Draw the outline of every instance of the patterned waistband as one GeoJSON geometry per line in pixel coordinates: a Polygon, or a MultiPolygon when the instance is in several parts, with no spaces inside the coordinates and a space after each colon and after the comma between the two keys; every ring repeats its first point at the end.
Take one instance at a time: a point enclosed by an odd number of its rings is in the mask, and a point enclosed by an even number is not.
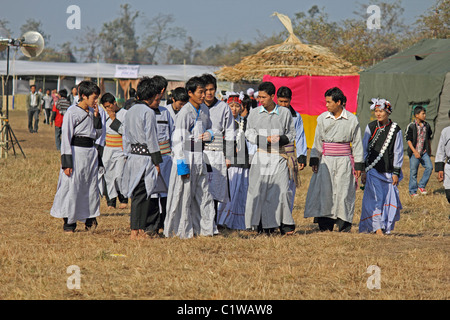
{"type": "Polygon", "coordinates": [[[323,149],[322,154],[326,156],[348,156],[352,155],[352,151],[350,143],[331,143],[323,142],[323,149]]]}
{"type": "Polygon", "coordinates": [[[131,154],[147,156],[150,156],[150,153],[146,144],[132,144],[131,147],[131,154]]]}
{"type": "Polygon", "coordinates": [[[117,147],[123,148],[122,137],[120,134],[106,134],[105,143],[106,147],[119,148],[117,147]]]}
{"type": "Polygon", "coordinates": [[[161,155],[163,155],[170,154],[171,152],[170,141],[164,141],[159,143],[161,155]]]}

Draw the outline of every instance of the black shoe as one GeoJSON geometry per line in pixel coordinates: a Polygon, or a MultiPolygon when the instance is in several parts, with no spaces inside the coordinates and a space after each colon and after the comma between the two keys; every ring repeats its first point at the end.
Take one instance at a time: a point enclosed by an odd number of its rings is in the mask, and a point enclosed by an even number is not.
{"type": "Polygon", "coordinates": [[[96,218],[87,218],[85,224],[85,230],[88,231],[93,231],[97,228],[98,224],[96,218]]]}

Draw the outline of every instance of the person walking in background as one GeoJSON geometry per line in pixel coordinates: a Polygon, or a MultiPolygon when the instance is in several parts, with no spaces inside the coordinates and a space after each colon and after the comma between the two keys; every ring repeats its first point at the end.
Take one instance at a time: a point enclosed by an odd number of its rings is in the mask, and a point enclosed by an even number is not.
{"type": "Polygon", "coordinates": [[[359,232],[374,232],[380,235],[385,234],[389,234],[394,228],[395,223],[400,219],[400,211],[402,208],[399,195],[398,185],[403,176],[401,170],[403,162],[403,138],[401,129],[397,124],[389,119],[389,116],[392,112],[392,108],[390,103],[384,99],[373,99],[371,109],[374,110],[377,120],[373,121],[367,125],[363,140],[364,157],[366,167],[361,176],[361,183],[365,184],[362,205],[361,219],[359,225],[359,232]]]}
{"type": "Polygon", "coordinates": [[[79,99],[78,95],[78,91],[77,86],[73,86],[75,87],[72,87],[71,92],[68,96],[68,100],[69,100],[71,106],[77,104],[79,99]]]}
{"type": "Polygon", "coordinates": [[[432,133],[431,126],[425,121],[426,117],[426,110],[420,106],[414,109],[414,113],[415,121],[409,124],[407,128],[405,137],[408,145],[408,154],[410,161],[410,169],[409,192],[412,197],[417,197],[417,190],[423,195],[427,194],[426,188],[433,169],[433,165],[430,158],[431,152],[431,145],[432,133]],[[419,164],[426,168],[421,179],[417,184],[419,164]]]}
{"type": "Polygon", "coordinates": [[[51,90],[47,88],[45,96],[41,99],[43,99],[43,103],[44,115],[45,116],[44,120],[44,124],[50,125],[50,122],[53,104],[53,99],[51,95],[51,90]]]}
{"type": "MultiPolygon", "coordinates": [[[[442,130],[435,158],[435,170],[438,175],[438,181],[443,182],[445,190],[445,194],[448,201],[450,204],[450,125],[442,130]]],[[[450,120],[450,110],[448,114],[450,120]]]]}
{"type": "Polygon", "coordinates": [[[53,106],[51,120],[50,124],[51,126],[55,125],[55,140],[56,148],[59,152],[61,149],[61,136],[62,132],[63,114],[62,115],[57,107],[58,98],[58,94],[57,94],[52,97],[53,101],[53,106]]]}
{"type": "Polygon", "coordinates": [[[30,133],[37,133],[38,131],[39,119],[39,115],[41,104],[41,96],[36,90],[36,86],[31,84],[30,88],[30,92],[27,96],[26,102],[28,114],[28,128],[30,133]],[[33,119],[34,121],[34,126],[33,123],[33,119]]]}

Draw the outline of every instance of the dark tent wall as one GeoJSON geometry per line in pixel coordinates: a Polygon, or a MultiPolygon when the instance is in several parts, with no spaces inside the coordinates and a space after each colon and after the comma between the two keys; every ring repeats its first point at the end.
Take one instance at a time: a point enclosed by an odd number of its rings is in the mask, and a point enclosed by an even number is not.
{"type": "Polygon", "coordinates": [[[370,108],[372,98],[383,98],[389,100],[393,107],[391,119],[399,124],[400,128],[404,131],[413,118],[413,109],[418,105],[424,106],[427,111],[427,119],[436,135],[433,141],[432,154],[434,154],[440,134],[442,124],[445,124],[448,119],[448,94],[446,99],[445,91],[449,84],[446,80],[447,75],[450,71],[450,39],[426,39],[403,51],[360,73],[360,86],[358,96],[358,109],[357,114],[363,131],[368,123],[374,119],[373,113],[370,108]]]}
{"type": "Polygon", "coordinates": [[[450,110],[450,73],[447,73],[445,81],[440,100],[440,106],[438,116],[436,120],[435,127],[435,138],[432,142],[432,151],[435,152],[438,146],[440,134],[445,127],[450,126],[449,112],[450,110]]]}

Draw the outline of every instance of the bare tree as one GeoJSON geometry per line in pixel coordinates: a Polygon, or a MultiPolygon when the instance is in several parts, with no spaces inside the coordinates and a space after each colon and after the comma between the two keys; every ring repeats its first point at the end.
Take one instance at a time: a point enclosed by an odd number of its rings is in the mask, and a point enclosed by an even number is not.
{"type": "Polygon", "coordinates": [[[76,37],[76,44],[74,48],[75,53],[79,54],[79,60],[87,63],[96,62],[99,54],[101,43],[101,39],[99,34],[91,27],[87,27],[86,31],[82,37],[76,37]]]}
{"type": "Polygon", "coordinates": [[[143,41],[143,46],[150,55],[150,64],[154,64],[157,63],[161,51],[167,49],[171,40],[182,39],[186,37],[186,33],[185,29],[178,27],[172,26],[174,19],[173,15],[169,14],[159,14],[148,21],[147,25],[147,29],[149,34],[143,41]]]}
{"type": "Polygon", "coordinates": [[[130,4],[120,5],[121,10],[120,17],[110,22],[104,23],[101,31],[99,35],[101,40],[101,48],[103,55],[105,61],[109,63],[122,63],[126,64],[131,63],[137,63],[138,55],[137,53],[138,49],[138,38],[135,32],[135,22],[139,15],[139,12],[131,12],[130,4]]]}

